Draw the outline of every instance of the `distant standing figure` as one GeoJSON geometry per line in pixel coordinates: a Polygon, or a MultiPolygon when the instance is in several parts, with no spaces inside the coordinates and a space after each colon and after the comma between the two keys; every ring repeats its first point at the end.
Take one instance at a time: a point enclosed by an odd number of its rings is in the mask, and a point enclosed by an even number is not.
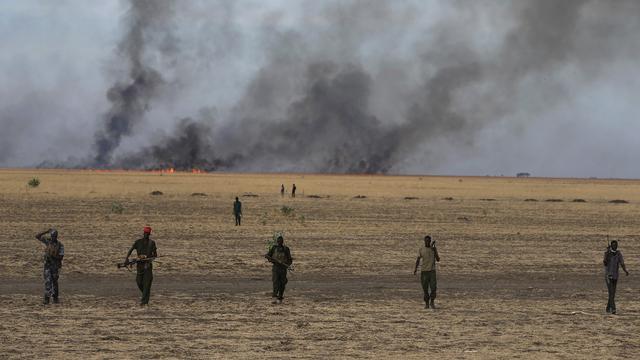
{"type": "Polygon", "coordinates": [[[431,243],[431,237],[427,235],[424,239],[424,245],[419,249],[419,253],[415,263],[414,276],[416,273],[421,260],[422,258],[421,272],[421,283],[424,293],[425,309],[430,307],[435,310],[435,302],[437,288],[436,267],[436,262],[441,261],[437,250],[435,246],[435,242],[431,243]]]}
{"type": "Polygon", "coordinates": [[[295,198],[296,190],[296,186],[294,183],[292,186],[292,197],[295,198]]]}
{"type": "Polygon", "coordinates": [[[273,263],[272,270],[272,281],[273,285],[272,304],[282,304],[285,287],[288,281],[287,276],[287,272],[292,263],[292,259],[290,249],[286,246],[284,244],[283,236],[277,236],[276,245],[271,247],[265,256],[269,261],[273,263]]]}
{"type": "Polygon", "coordinates": [[[125,264],[129,262],[129,258],[134,249],[139,260],[136,265],[137,269],[136,283],[142,294],[140,305],[143,306],[148,305],[150,297],[150,291],[153,279],[152,262],[151,260],[158,257],[155,241],[150,239],[151,227],[145,226],[143,229],[143,238],[136,240],[128,252],[125,260],[125,264]]]}
{"type": "Polygon", "coordinates": [[[44,281],[44,295],[43,304],[49,304],[50,297],[54,304],[59,303],[59,289],[58,285],[59,273],[61,268],[64,255],[64,246],[58,239],[58,232],[54,229],[49,229],[38,234],[34,237],[46,246],[44,254],[44,269],[43,273],[44,281]],[[45,237],[45,234],[49,234],[48,238],[45,237]]]}
{"type": "Polygon", "coordinates": [[[619,267],[622,267],[627,277],[630,273],[626,269],[621,251],[618,250],[618,242],[613,240],[604,255],[603,263],[605,267],[605,276],[608,292],[608,301],[606,309],[606,313],[616,314],[615,296],[619,274],[619,267]]]}
{"type": "Polygon", "coordinates": [[[236,227],[241,225],[242,211],[242,203],[240,202],[238,197],[236,197],[234,202],[233,205],[233,210],[235,219],[235,223],[236,227]]]}
{"type": "Polygon", "coordinates": [[[281,197],[284,197],[285,193],[285,188],[283,184],[281,184],[281,188],[280,193],[281,193],[281,197]]]}

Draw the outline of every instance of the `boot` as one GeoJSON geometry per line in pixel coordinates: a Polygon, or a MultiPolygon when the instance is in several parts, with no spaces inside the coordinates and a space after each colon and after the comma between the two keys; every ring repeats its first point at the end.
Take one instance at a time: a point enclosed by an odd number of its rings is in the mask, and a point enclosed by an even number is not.
{"type": "Polygon", "coordinates": [[[52,300],[53,304],[59,304],[59,298],[57,297],[53,297],[52,300]]]}
{"type": "Polygon", "coordinates": [[[434,304],[434,299],[431,299],[430,303],[430,307],[434,310],[436,309],[435,302],[434,304]]]}
{"type": "Polygon", "coordinates": [[[49,303],[49,298],[48,296],[44,296],[43,303],[43,305],[48,305],[49,303]]]}

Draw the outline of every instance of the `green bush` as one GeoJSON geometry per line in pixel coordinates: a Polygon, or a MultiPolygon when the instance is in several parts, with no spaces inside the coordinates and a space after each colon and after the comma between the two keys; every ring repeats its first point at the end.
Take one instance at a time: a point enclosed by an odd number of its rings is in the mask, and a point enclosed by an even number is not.
{"type": "Polygon", "coordinates": [[[35,188],[39,186],[40,185],[40,181],[36,176],[28,181],[28,186],[32,188],[35,188]]]}

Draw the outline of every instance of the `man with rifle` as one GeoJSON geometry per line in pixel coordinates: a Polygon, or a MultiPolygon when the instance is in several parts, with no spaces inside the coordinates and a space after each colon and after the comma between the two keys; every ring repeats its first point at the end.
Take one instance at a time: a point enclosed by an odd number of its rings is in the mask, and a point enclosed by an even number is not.
{"type": "Polygon", "coordinates": [[[287,276],[287,272],[292,264],[292,259],[290,249],[284,245],[283,235],[278,235],[275,246],[274,244],[265,256],[272,264],[272,277],[273,287],[272,304],[280,304],[282,303],[285,287],[288,281],[287,276]]]}
{"type": "Polygon", "coordinates": [[[152,260],[158,257],[155,241],[150,239],[151,227],[145,226],[143,230],[143,238],[136,240],[128,252],[123,265],[128,266],[134,263],[136,264],[137,271],[136,282],[138,287],[142,294],[140,305],[143,306],[148,305],[150,296],[150,291],[153,278],[152,265],[152,260]],[[137,255],[137,259],[131,262],[129,258],[135,248],[137,255]]]}
{"type": "Polygon", "coordinates": [[[615,296],[619,274],[619,267],[622,267],[627,277],[630,273],[626,269],[621,251],[618,250],[618,242],[614,240],[610,244],[605,252],[603,262],[605,269],[605,276],[608,292],[608,301],[606,309],[606,313],[616,314],[615,296]]]}
{"type": "Polygon", "coordinates": [[[49,304],[50,298],[54,304],[59,303],[59,288],[58,286],[59,272],[62,266],[62,262],[64,255],[64,246],[58,239],[58,232],[54,229],[49,229],[35,235],[36,239],[43,243],[45,245],[44,260],[44,269],[43,273],[44,279],[44,285],[45,289],[44,294],[43,304],[49,304]],[[45,237],[46,233],[50,236],[45,237]]]}
{"type": "Polygon", "coordinates": [[[422,259],[421,272],[421,282],[424,294],[425,308],[428,309],[430,307],[435,310],[435,302],[437,288],[436,269],[436,262],[441,261],[437,250],[435,246],[435,241],[431,242],[431,238],[428,234],[424,239],[424,245],[419,249],[419,253],[417,257],[413,274],[416,274],[421,259],[422,259]]]}

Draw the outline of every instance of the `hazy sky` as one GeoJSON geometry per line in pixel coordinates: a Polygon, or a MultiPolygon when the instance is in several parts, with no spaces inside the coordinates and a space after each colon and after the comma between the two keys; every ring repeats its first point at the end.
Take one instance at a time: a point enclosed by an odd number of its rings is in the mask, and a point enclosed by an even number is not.
{"type": "Polygon", "coordinates": [[[640,169],[633,160],[640,149],[638,108],[640,88],[640,1],[556,0],[507,1],[497,0],[281,1],[255,0],[219,1],[0,0],[0,167],[75,166],[149,167],[170,165],[239,171],[375,172],[422,174],[509,175],[524,171],[540,176],[640,178],[640,169]]]}

